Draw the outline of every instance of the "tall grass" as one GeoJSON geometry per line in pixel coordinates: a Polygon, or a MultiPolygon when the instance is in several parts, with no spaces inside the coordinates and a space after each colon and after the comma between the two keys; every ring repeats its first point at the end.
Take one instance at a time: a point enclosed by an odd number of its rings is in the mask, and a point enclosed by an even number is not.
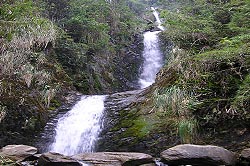
{"type": "Polygon", "coordinates": [[[190,143],[195,136],[196,134],[197,126],[198,126],[195,119],[194,119],[190,110],[191,105],[195,104],[195,99],[191,92],[186,92],[186,91],[182,89],[177,86],[172,86],[161,90],[157,89],[153,92],[154,106],[155,110],[164,114],[166,119],[165,118],[165,123],[173,123],[175,124],[170,124],[167,126],[175,126],[175,130],[179,135],[183,143],[190,143]]]}
{"type": "MultiPolygon", "coordinates": [[[[56,32],[56,28],[52,22],[46,19],[40,17],[36,15],[34,15],[27,17],[19,17],[10,21],[0,20],[0,32],[5,34],[3,38],[1,38],[0,45],[0,78],[12,79],[14,83],[25,85],[26,83],[27,89],[21,90],[24,96],[32,92],[34,95],[36,90],[41,96],[36,96],[37,98],[42,100],[38,102],[44,103],[45,107],[49,107],[50,101],[55,95],[55,90],[50,89],[47,93],[47,98],[44,102],[43,91],[45,86],[51,84],[51,71],[44,67],[44,64],[49,64],[49,63],[44,52],[49,43],[53,45],[57,35],[56,32]]],[[[3,91],[7,87],[2,87],[3,91]]]]}
{"type": "Polygon", "coordinates": [[[181,139],[181,142],[184,143],[192,143],[192,142],[197,134],[198,123],[197,123],[196,119],[192,118],[194,117],[190,117],[186,119],[184,118],[185,119],[180,119],[180,121],[178,121],[178,132],[181,139]]]}
{"type": "Polygon", "coordinates": [[[44,90],[41,92],[43,100],[47,108],[51,107],[50,106],[51,101],[55,96],[57,91],[59,91],[60,87],[60,85],[56,85],[55,87],[45,86],[44,90]]]}
{"type": "Polygon", "coordinates": [[[176,86],[172,86],[159,91],[161,90],[157,89],[154,92],[154,101],[155,107],[160,109],[164,111],[169,111],[174,113],[175,115],[180,116],[186,115],[188,114],[187,110],[188,111],[189,104],[192,103],[193,100],[192,93],[189,93],[184,90],[183,90],[176,86]]]}

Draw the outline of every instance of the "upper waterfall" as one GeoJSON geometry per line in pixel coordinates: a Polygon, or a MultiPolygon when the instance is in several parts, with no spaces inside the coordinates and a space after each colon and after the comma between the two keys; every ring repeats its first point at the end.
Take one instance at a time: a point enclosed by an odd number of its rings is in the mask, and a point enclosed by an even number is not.
{"type": "Polygon", "coordinates": [[[151,7],[151,10],[153,10],[153,14],[156,20],[157,26],[159,29],[163,31],[165,29],[162,25],[162,23],[159,17],[159,14],[154,7],[151,7]]]}
{"type": "MultiPolygon", "coordinates": [[[[142,67],[142,71],[139,80],[140,88],[144,88],[149,86],[155,82],[156,75],[158,71],[159,71],[163,64],[163,57],[160,49],[159,42],[158,33],[162,32],[161,31],[157,31],[151,32],[152,31],[148,31],[144,33],[144,48],[143,52],[144,62],[142,67]]],[[[152,6],[153,13],[156,19],[156,23],[158,24],[158,28],[162,30],[164,30],[164,27],[161,26],[161,22],[159,18],[158,12],[152,6]]]]}

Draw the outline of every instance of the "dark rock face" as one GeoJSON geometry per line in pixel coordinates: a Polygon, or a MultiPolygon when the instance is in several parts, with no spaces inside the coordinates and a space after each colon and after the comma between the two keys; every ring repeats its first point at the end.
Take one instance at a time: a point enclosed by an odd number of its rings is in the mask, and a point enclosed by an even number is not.
{"type": "Polygon", "coordinates": [[[51,152],[47,153],[42,154],[38,161],[38,165],[45,166],[81,166],[81,164],[75,160],[71,158],[58,153],[54,153],[51,152]]]}
{"type": "Polygon", "coordinates": [[[73,158],[79,161],[81,161],[85,163],[91,164],[95,166],[138,166],[138,165],[154,163],[153,158],[152,156],[146,154],[140,153],[135,153],[115,152],[99,152],[97,153],[89,153],[79,154],[72,157],[73,158]]]}
{"type": "Polygon", "coordinates": [[[140,73],[140,67],[142,66],[143,62],[143,58],[142,54],[143,48],[143,39],[142,35],[137,35],[133,36],[133,43],[125,49],[120,51],[113,61],[114,65],[113,74],[119,85],[112,90],[121,92],[122,91],[134,90],[139,88],[138,82],[138,78],[140,73]]]}
{"type": "Polygon", "coordinates": [[[16,161],[22,161],[31,156],[37,153],[37,148],[25,145],[8,145],[4,147],[0,150],[0,156],[8,157],[10,159],[16,161]]]}
{"type": "Polygon", "coordinates": [[[199,145],[183,144],[185,145],[179,145],[166,150],[161,153],[161,156],[164,162],[170,165],[212,165],[235,165],[236,161],[236,157],[234,153],[221,147],[209,145],[205,146],[199,145]]]}
{"type": "Polygon", "coordinates": [[[134,151],[131,149],[126,149],[128,144],[124,145],[126,146],[121,146],[119,142],[120,141],[122,141],[117,137],[123,132],[123,128],[120,128],[114,129],[116,125],[118,125],[123,117],[125,113],[131,112],[129,106],[135,102],[138,101],[142,100],[142,98],[139,94],[143,91],[141,90],[137,90],[133,91],[129,91],[120,93],[113,94],[109,96],[108,97],[105,102],[105,107],[106,109],[104,117],[105,117],[104,124],[105,127],[101,133],[100,138],[98,142],[98,147],[97,151],[134,151]]]}

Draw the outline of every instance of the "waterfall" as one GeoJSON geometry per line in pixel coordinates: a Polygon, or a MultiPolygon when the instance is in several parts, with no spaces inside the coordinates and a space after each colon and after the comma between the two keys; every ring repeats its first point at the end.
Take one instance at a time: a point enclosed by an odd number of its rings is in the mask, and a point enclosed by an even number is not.
{"type": "Polygon", "coordinates": [[[56,133],[55,140],[51,147],[50,151],[56,152],[67,155],[72,155],[77,154],[83,152],[94,152],[94,146],[97,140],[99,134],[101,130],[102,122],[102,117],[104,109],[104,104],[105,96],[100,96],[94,95],[96,96],[83,96],[79,102],[67,113],[63,117],[59,119],[56,128],[56,133]]]}
{"type": "Polygon", "coordinates": [[[159,29],[163,31],[165,28],[161,25],[162,23],[159,17],[159,14],[154,7],[151,7],[151,10],[153,10],[153,14],[156,20],[157,26],[159,29]]]}
{"type": "MultiPolygon", "coordinates": [[[[159,46],[159,42],[158,33],[162,32],[161,31],[157,31],[151,32],[152,31],[148,31],[144,33],[144,48],[143,53],[144,61],[142,69],[143,69],[139,79],[139,83],[141,88],[144,88],[149,86],[155,82],[156,75],[158,71],[159,71],[163,64],[163,57],[159,46]]],[[[161,20],[160,22],[159,16],[156,10],[152,6],[153,13],[156,19],[156,23],[158,24],[158,28],[162,30],[164,30],[164,29],[161,25],[161,20]]]]}
{"type": "MultiPolygon", "coordinates": [[[[45,147],[47,148],[43,148],[43,152],[47,151],[51,151],[59,153],[66,155],[72,155],[85,152],[94,152],[97,141],[102,128],[104,107],[105,103],[104,103],[107,96],[101,95],[94,95],[92,96],[82,96],[80,101],[76,103],[72,109],[66,113],[59,113],[59,116],[51,120],[47,125],[45,129],[44,133],[42,133],[42,138],[45,142],[42,143],[40,147],[45,147]],[[49,149],[45,145],[49,143],[49,149]],[[53,137],[54,135],[53,142],[51,140],[52,135],[53,137]]],[[[140,88],[144,88],[149,86],[154,83],[156,74],[163,65],[163,58],[159,47],[158,36],[159,31],[151,32],[149,31],[144,33],[144,49],[143,54],[144,60],[143,69],[140,76],[139,80],[140,88]]],[[[125,103],[134,100],[134,97],[128,100],[126,94],[131,94],[125,91],[123,95],[119,94],[116,100],[119,104],[119,102],[125,103]]],[[[163,30],[165,28],[161,27],[161,23],[158,14],[154,8],[152,8],[159,29],[163,30]]],[[[111,108],[116,108],[118,104],[114,102],[116,104],[111,108]]],[[[113,99],[109,105],[109,107],[113,103],[113,99]]],[[[107,103],[110,101],[105,101],[107,103]]],[[[130,92],[133,94],[134,92],[130,92]]]]}

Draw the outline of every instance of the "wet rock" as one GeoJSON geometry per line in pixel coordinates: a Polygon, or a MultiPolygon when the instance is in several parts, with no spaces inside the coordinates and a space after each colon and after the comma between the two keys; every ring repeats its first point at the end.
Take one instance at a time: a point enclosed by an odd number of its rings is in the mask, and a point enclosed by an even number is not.
{"type": "Polygon", "coordinates": [[[250,148],[249,148],[242,150],[242,151],[240,155],[241,158],[245,160],[249,160],[250,162],[250,148]]]}
{"type": "Polygon", "coordinates": [[[236,161],[236,157],[234,153],[221,147],[209,145],[204,146],[200,145],[197,145],[185,144],[183,145],[179,145],[166,150],[161,153],[161,156],[164,162],[170,165],[222,165],[235,165],[236,161]]]}
{"type": "Polygon", "coordinates": [[[149,164],[154,163],[153,158],[152,156],[146,154],[140,153],[135,153],[117,152],[99,152],[95,153],[85,153],[76,155],[71,158],[81,161],[85,163],[91,164],[95,166],[136,166],[145,164],[149,164]]]}
{"type": "MultiPolygon", "coordinates": [[[[144,98],[142,94],[143,90],[135,90],[133,91],[129,91],[118,93],[113,94],[107,97],[105,103],[105,107],[106,109],[104,117],[105,117],[104,124],[105,127],[102,131],[99,137],[98,146],[98,151],[117,151],[118,147],[120,151],[136,151],[132,149],[128,150],[124,148],[122,148],[120,144],[118,142],[122,141],[121,140],[118,136],[119,135],[123,132],[124,132],[125,128],[120,127],[116,127],[119,129],[117,130],[112,129],[121,122],[121,119],[125,117],[125,114],[129,114],[130,113],[132,114],[129,107],[131,105],[135,102],[139,102],[143,100],[144,98]]],[[[127,143],[126,146],[124,147],[127,147],[127,143]]]]}
{"type": "Polygon", "coordinates": [[[8,157],[10,159],[16,161],[22,161],[31,156],[32,156],[37,153],[37,148],[25,145],[8,145],[4,147],[0,150],[0,156],[8,157]]]}
{"type": "Polygon", "coordinates": [[[62,155],[62,154],[50,152],[42,154],[38,161],[38,165],[45,166],[81,166],[81,164],[77,161],[67,156],[62,155]]]}
{"type": "Polygon", "coordinates": [[[249,148],[242,150],[242,152],[240,154],[240,161],[239,159],[240,164],[238,165],[245,166],[249,166],[250,164],[250,148],[249,148]]]}

